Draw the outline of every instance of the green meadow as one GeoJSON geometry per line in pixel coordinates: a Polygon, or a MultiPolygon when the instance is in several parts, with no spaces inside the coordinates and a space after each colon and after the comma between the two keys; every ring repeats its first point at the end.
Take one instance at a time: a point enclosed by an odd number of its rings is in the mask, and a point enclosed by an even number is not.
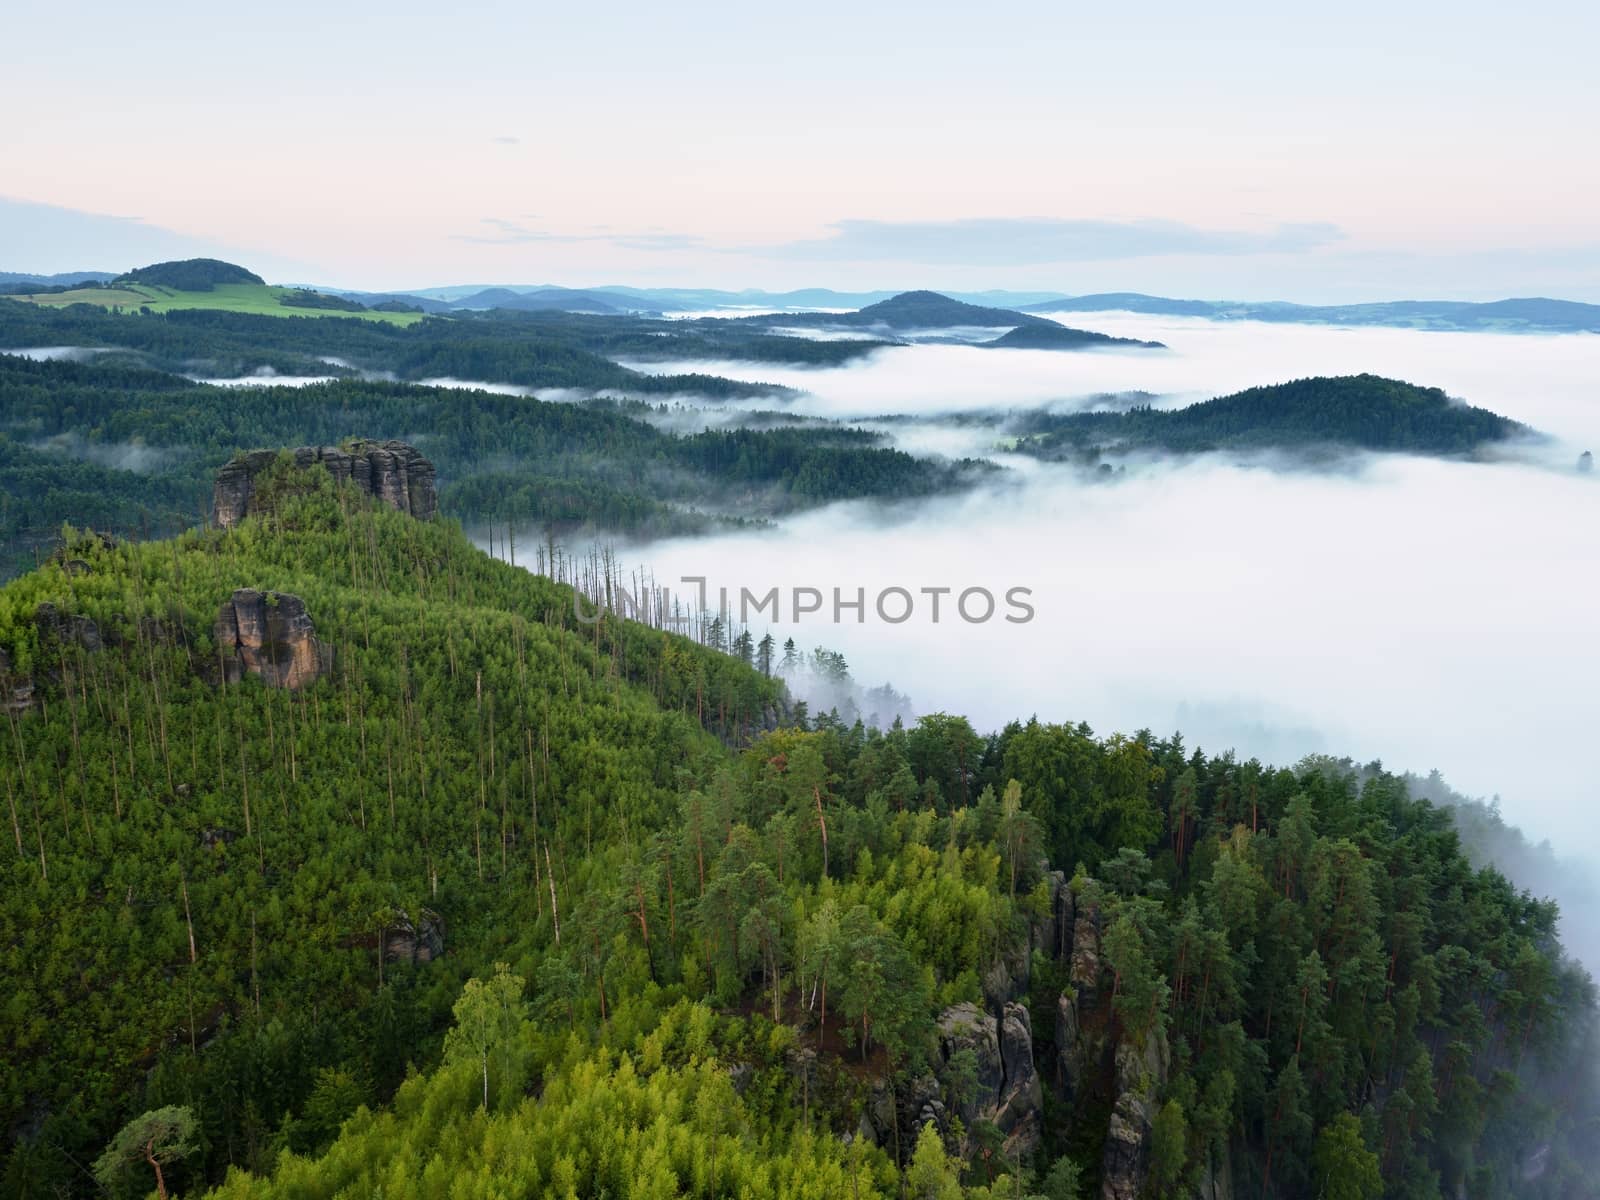
{"type": "Polygon", "coordinates": [[[153,284],[127,283],[114,286],[85,287],[63,292],[17,296],[13,297],[53,308],[85,303],[115,310],[137,311],[144,307],[156,313],[182,309],[209,309],[277,316],[336,316],[353,317],[407,326],[420,320],[422,314],[309,308],[284,305],[279,298],[292,294],[295,289],[252,283],[219,284],[209,291],[181,291],[153,284]]]}

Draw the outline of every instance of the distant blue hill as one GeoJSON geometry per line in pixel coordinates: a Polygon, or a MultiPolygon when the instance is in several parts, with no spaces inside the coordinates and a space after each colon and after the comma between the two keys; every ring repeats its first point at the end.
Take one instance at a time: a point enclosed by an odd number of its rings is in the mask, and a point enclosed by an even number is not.
{"type": "Polygon", "coordinates": [[[1325,306],[1303,305],[1280,301],[1258,302],[1210,301],[1159,297],[1136,293],[1102,293],[1026,305],[1021,312],[1075,312],[1127,311],[1155,315],[1195,316],[1213,320],[1250,320],[1280,323],[1358,325],[1440,330],[1476,330],[1490,332],[1600,332],[1600,305],[1545,298],[1524,298],[1485,302],[1439,301],[1397,301],[1325,306]]]}
{"type": "Polygon", "coordinates": [[[0,285],[22,284],[46,287],[59,286],[76,286],[86,283],[104,283],[115,277],[115,273],[109,272],[84,271],[49,274],[35,274],[0,271],[0,285]]]}

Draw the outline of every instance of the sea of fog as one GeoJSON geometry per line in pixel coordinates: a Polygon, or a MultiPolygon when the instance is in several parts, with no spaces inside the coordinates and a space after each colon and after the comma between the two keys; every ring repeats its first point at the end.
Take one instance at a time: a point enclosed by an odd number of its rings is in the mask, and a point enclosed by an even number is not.
{"type": "MultiPolygon", "coordinates": [[[[1074,314],[1071,324],[1166,343],[1170,350],[1060,353],[923,345],[885,350],[850,368],[786,369],[720,362],[649,364],[654,371],[703,370],[804,388],[794,412],[851,419],[904,413],[926,417],[1053,404],[1074,408],[1106,393],[1151,392],[1167,405],[1314,374],[1372,372],[1430,385],[1533,425],[1554,439],[1517,461],[1478,465],[1393,455],[1356,457],[1339,469],[1317,473],[1225,456],[1136,464],[1111,484],[1004,454],[1006,479],[971,494],[899,505],[847,502],[783,521],[776,529],[621,547],[625,562],[648,566],[661,582],[704,575],[711,593],[781,589],[785,609],[773,635],[842,650],[862,684],[893,683],[922,711],[964,712],[985,729],[1017,717],[1090,723],[1097,731],[1182,730],[1188,744],[1286,764],[1319,751],[1421,772],[1437,767],[1459,791],[1502,798],[1505,815],[1531,834],[1577,849],[1597,798],[1590,744],[1600,710],[1600,478],[1575,472],[1582,448],[1600,449],[1600,337],[1441,333],[1074,314]],[[904,623],[888,624],[873,611],[876,595],[897,586],[922,597],[921,588],[1031,588],[1032,619],[968,623],[945,600],[937,623],[924,601],[904,623]],[[792,620],[792,589],[823,591],[825,611],[792,620]],[[848,608],[833,622],[833,589],[849,600],[866,591],[865,620],[848,608]]],[[[965,424],[882,425],[917,452],[970,453],[992,449],[993,434],[965,424]]]]}

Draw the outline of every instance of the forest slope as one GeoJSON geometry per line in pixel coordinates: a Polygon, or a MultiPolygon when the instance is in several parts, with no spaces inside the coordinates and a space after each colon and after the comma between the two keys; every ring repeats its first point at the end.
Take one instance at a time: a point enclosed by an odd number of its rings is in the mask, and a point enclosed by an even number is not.
{"type": "MultiPolygon", "coordinates": [[[[196,1114],[198,1148],[171,1172],[185,1189],[221,1182],[225,1196],[581,1195],[897,1195],[949,1196],[1312,1195],[1334,1178],[1366,1180],[1357,1195],[1577,1197],[1593,1194],[1593,987],[1560,955],[1554,909],[1466,862],[1449,818],[1382,770],[1278,769],[1188,751],[1179,738],[1096,736],[1083,725],[1014,724],[986,738],[947,713],[881,732],[792,714],[742,638],[727,655],[625,620],[578,621],[570,590],[476,552],[454,527],[371,506],[318,470],[279,474],[275,501],[235,527],[135,547],[75,538],[56,561],[0,589],[9,718],[0,750],[12,835],[0,897],[0,955],[15,992],[1,1011],[8,1194],[89,1193],[81,1168],[131,1115],[173,1104],[196,1114]],[[244,586],[296,598],[316,628],[318,676],[295,692],[221,670],[214,617],[244,586]],[[1050,864],[1083,864],[1070,884],[1050,864]]],[[[129,1195],[149,1185],[139,1163],[110,1182],[129,1195]]]]}

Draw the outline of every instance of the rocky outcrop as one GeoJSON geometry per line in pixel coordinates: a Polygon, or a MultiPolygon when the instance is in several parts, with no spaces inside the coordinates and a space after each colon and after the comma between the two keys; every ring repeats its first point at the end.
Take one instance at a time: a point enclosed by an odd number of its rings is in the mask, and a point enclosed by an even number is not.
{"type": "Polygon", "coordinates": [[[383,956],[389,962],[428,963],[444,953],[444,928],[442,920],[436,914],[423,909],[417,921],[413,922],[405,910],[398,910],[393,921],[381,934],[383,956]]]}
{"type": "MultiPolygon", "coordinates": [[[[411,445],[395,440],[380,442],[356,439],[339,446],[304,446],[289,452],[296,467],[305,468],[320,464],[339,482],[350,481],[361,491],[408,515],[427,521],[437,513],[436,475],[434,465],[411,445]]],[[[225,529],[259,509],[257,478],[279,460],[278,450],[257,450],[237,455],[220,469],[214,485],[214,512],[217,523],[225,529]]]]}
{"type": "Polygon", "coordinates": [[[231,844],[241,836],[238,831],[222,827],[208,827],[201,831],[200,843],[202,847],[213,850],[220,850],[231,844]]]}
{"type": "Polygon", "coordinates": [[[1110,1046],[1106,1029],[1099,936],[1099,909],[1091,900],[1073,895],[1070,889],[1065,889],[1071,914],[1070,935],[1064,946],[1070,982],[1057,1001],[1055,1040],[1057,1053],[1056,1082],[1062,1096],[1071,1103],[1087,1094],[1087,1090],[1105,1075],[1110,1046]]]}
{"type": "Polygon", "coordinates": [[[1004,1066],[1000,1048],[998,1024],[993,1016],[972,1003],[962,1003],[943,1010],[937,1021],[940,1050],[940,1077],[949,1090],[957,1114],[968,1128],[995,1108],[1004,1082],[1004,1066]]]}
{"type": "Polygon", "coordinates": [[[1577,465],[1577,470],[1581,473],[1591,473],[1594,468],[1594,461],[1592,452],[1586,450],[1580,455],[1577,465]]]}
{"type": "Polygon", "coordinates": [[[29,710],[33,706],[34,690],[32,679],[26,675],[14,673],[12,660],[8,651],[0,646],[0,707],[9,713],[19,715],[29,710]]]}
{"type": "Polygon", "coordinates": [[[75,535],[70,543],[59,546],[52,554],[51,561],[60,566],[64,573],[74,576],[90,574],[93,569],[92,565],[84,556],[114,550],[121,542],[111,533],[86,530],[75,535]]]}
{"type": "Polygon", "coordinates": [[[1020,997],[1028,989],[1031,973],[1031,960],[1030,947],[1025,941],[1017,940],[1002,949],[995,959],[981,974],[980,981],[986,1004],[996,1010],[1020,997]]]}
{"type": "Polygon", "coordinates": [[[1032,946],[1053,960],[1063,959],[1070,953],[1072,926],[1075,919],[1075,899],[1063,871],[1054,870],[1045,872],[1044,880],[1049,894],[1048,916],[1034,920],[1030,933],[1032,946]]]}
{"type": "Polygon", "coordinates": [[[1070,1102],[1080,1094],[1086,1077],[1086,1056],[1080,1041],[1080,1023],[1076,994],[1069,990],[1058,997],[1055,1032],[1057,1085],[1062,1095],[1070,1102]]]}
{"type": "Polygon", "coordinates": [[[855,1136],[881,1146],[892,1146],[895,1138],[896,1109],[894,1095],[887,1081],[880,1079],[875,1082],[864,1104],[855,1136]]]}
{"type": "Polygon", "coordinates": [[[994,1122],[1008,1136],[1007,1152],[1025,1156],[1032,1153],[1040,1142],[1043,1107],[1042,1086],[1034,1063],[1031,1018],[1028,1008],[1022,1004],[1010,1004],[1005,1007],[1000,1024],[1000,1044],[1005,1073],[1004,1087],[993,1118],[994,1122]]]}
{"type": "Polygon", "coordinates": [[[257,675],[267,686],[296,689],[308,686],[332,667],[332,652],[315,637],[313,624],[302,600],[296,596],[241,588],[222,604],[213,632],[224,682],[239,682],[245,674],[257,675]]]}
{"type": "Polygon", "coordinates": [[[949,1114],[943,1101],[939,1082],[935,1077],[924,1075],[912,1080],[907,1087],[902,1106],[903,1127],[914,1138],[926,1124],[932,1123],[942,1136],[947,1136],[950,1128],[949,1114]]]}
{"type": "Polygon", "coordinates": [[[35,623],[43,643],[53,642],[61,646],[76,646],[88,652],[97,652],[103,648],[103,642],[97,625],[92,619],[84,615],[61,612],[53,603],[47,601],[39,604],[35,611],[35,623]]]}
{"type": "Polygon", "coordinates": [[[1070,951],[1069,983],[1081,996],[1098,988],[1101,969],[1099,927],[1099,908],[1088,901],[1080,901],[1076,907],[1070,951]]]}
{"type": "Polygon", "coordinates": [[[1164,1031],[1159,1026],[1139,1045],[1125,1039],[1116,1050],[1115,1071],[1117,1097],[1109,1123],[1102,1161],[1102,1200],[1138,1200],[1144,1191],[1149,1165],[1149,1143],[1159,1090],[1165,1084],[1170,1066],[1170,1056],[1164,1031]]]}
{"type": "MultiPolygon", "coordinates": [[[[938,1075],[968,1135],[977,1121],[991,1122],[1007,1136],[1007,1153],[1029,1154],[1039,1144],[1043,1103],[1042,1088],[1034,1062],[1031,1020],[1026,1006],[1016,1003],[1005,1004],[998,1018],[969,1002],[946,1009],[938,1019],[940,1049],[938,1075]]],[[[943,1126],[942,1104],[928,1114],[943,1126]]]]}

